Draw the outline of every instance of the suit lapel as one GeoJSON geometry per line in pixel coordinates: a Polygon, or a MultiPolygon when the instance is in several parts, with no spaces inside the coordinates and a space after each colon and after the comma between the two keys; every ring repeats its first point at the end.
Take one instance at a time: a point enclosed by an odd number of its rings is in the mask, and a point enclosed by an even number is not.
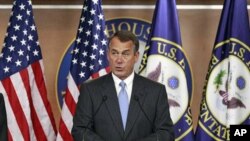
{"type": "Polygon", "coordinates": [[[119,106],[117,95],[115,88],[114,82],[112,76],[110,72],[104,81],[103,86],[103,92],[102,94],[107,96],[107,99],[105,103],[109,112],[110,115],[114,123],[114,124],[118,130],[122,138],[123,138],[124,133],[124,129],[123,128],[121,116],[119,106]]]}
{"type": "Polygon", "coordinates": [[[126,126],[125,135],[124,137],[126,138],[130,132],[137,118],[139,113],[140,113],[140,109],[141,110],[138,102],[140,101],[141,105],[142,104],[145,98],[143,90],[143,85],[140,80],[141,80],[139,76],[136,73],[133,81],[132,94],[131,96],[129,109],[127,121],[126,126]],[[137,97],[139,101],[135,100],[135,97],[137,97]]]}

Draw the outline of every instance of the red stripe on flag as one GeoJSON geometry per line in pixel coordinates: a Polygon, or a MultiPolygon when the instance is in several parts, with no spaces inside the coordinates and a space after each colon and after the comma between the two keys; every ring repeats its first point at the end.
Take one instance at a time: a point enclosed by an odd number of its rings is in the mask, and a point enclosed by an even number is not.
{"type": "Polygon", "coordinates": [[[13,141],[12,135],[11,134],[8,128],[8,141],[13,141]]]}
{"type": "Polygon", "coordinates": [[[109,73],[110,71],[110,67],[109,66],[105,68],[106,72],[109,73]]]}
{"type": "Polygon", "coordinates": [[[63,140],[64,141],[73,141],[73,137],[71,135],[70,130],[69,132],[63,120],[61,118],[60,121],[59,132],[63,140]]]}
{"type": "Polygon", "coordinates": [[[12,83],[9,77],[7,79],[1,80],[4,88],[7,93],[7,94],[11,108],[12,108],[13,112],[15,115],[15,119],[11,119],[13,120],[16,120],[17,122],[24,139],[24,141],[30,141],[30,137],[29,128],[26,118],[20,103],[12,83]]]}
{"type": "Polygon", "coordinates": [[[31,91],[30,84],[29,84],[31,80],[30,81],[29,75],[27,69],[23,69],[25,70],[20,71],[20,74],[24,84],[27,94],[29,102],[31,115],[32,125],[33,123],[33,128],[35,135],[37,139],[37,141],[43,141],[47,140],[46,136],[44,131],[40,129],[43,129],[39,119],[36,111],[34,107],[34,105],[32,101],[31,91]]]}
{"type": "Polygon", "coordinates": [[[95,73],[93,73],[92,76],[93,80],[94,79],[99,77],[99,72],[95,73]]]}
{"type": "Polygon", "coordinates": [[[68,88],[66,90],[65,99],[65,103],[72,115],[76,114],[75,113],[76,107],[76,103],[73,98],[71,93],[70,92],[68,88]]]}
{"type": "Polygon", "coordinates": [[[47,92],[44,79],[42,69],[39,61],[35,62],[31,65],[32,69],[34,72],[34,73],[36,84],[38,87],[38,89],[40,93],[40,95],[43,101],[43,103],[45,107],[49,117],[55,133],[55,135],[57,131],[56,128],[55,121],[53,117],[53,115],[50,104],[47,98],[47,92]]]}

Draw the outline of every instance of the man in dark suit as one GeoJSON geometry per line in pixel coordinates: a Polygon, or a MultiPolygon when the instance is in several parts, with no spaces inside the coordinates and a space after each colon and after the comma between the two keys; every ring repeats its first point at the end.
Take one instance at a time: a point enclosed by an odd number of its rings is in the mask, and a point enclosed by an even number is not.
{"type": "Polygon", "coordinates": [[[2,94],[0,92],[0,141],[5,141],[9,140],[7,138],[7,130],[8,132],[7,125],[6,111],[5,107],[4,98],[2,94]]]}
{"type": "Polygon", "coordinates": [[[81,85],[76,111],[73,121],[73,125],[72,134],[75,141],[174,141],[174,133],[173,124],[170,115],[166,90],[163,85],[138,75],[139,74],[134,73],[134,65],[137,61],[139,56],[139,42],[135,35],[128,31],[119,31],[110,38],[108,52],[108,61],[112,72],[102,77],[85,83],[81,85]]]}

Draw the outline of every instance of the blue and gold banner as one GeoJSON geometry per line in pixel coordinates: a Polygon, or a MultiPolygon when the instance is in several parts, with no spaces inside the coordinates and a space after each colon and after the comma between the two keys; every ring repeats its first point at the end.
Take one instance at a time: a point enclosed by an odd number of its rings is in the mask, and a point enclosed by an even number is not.
{"type": "Polygon", "coordinates": [[[230,125],[250,124],[249,114],[250,114],[250,64],[250,32],[247,5],[247,0],[225,0],[216,39],[209,66],[205,86],[203,92],[203,98],[201,104],[197,130],[196,131],[196,141],[211,141],[215,140],[226,141],[230,141],[230,125]]]}
{"type": "Polygon", "coordinates": [[[192,98],[193,86],[192,76],[190,66],[186,55],[182,47],[180,30],[175,0],[158,0],[156,4],[154,15],[152,22],[151,28],[151,32],[148,39],[139,70],[140,74],[153,80],[161,83],[165,85],[166,87],[170,109],[171,117],[174,124],[175,130],[175,141],[194,141],[193,125],[191,111],[190,106],[190,102],[192,98]]]}

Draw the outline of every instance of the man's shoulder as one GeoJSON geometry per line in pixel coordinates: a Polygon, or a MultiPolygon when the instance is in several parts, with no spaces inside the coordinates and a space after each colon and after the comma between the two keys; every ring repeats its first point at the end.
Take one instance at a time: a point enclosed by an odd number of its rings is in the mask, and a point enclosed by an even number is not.
{"type": "Polygon", "coordinates": [[[89,80],[86,81],[82,84],[89,85],[99,85],[104,83],[110,76],[109,72],[108,74],[106,74],[97,78],[96,78],[89,80]]]}

